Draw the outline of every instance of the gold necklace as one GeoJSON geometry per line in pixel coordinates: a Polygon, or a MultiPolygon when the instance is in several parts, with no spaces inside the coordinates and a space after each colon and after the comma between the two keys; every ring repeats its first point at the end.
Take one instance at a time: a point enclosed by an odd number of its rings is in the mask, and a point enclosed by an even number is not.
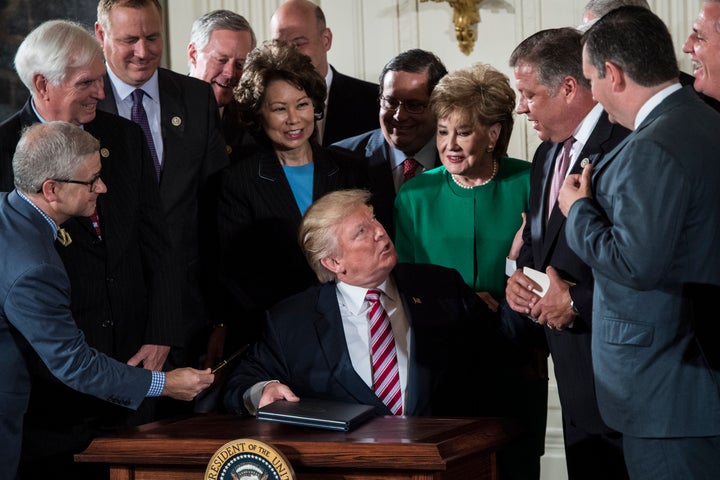
{"type": "Polygon", "coordinates": [[[451,177],[455,183],[455,184],[464,189],[472,189],[476,187],[483,186],[487,184],[494,179],[497,173],[498,169],[498,163],[496,159],[493,159],[493,167],[491,175],[488,179],[476,185],[470,186],[465,185],[460,183],[457,178],[455,174],[451,174],[451,177]]]}

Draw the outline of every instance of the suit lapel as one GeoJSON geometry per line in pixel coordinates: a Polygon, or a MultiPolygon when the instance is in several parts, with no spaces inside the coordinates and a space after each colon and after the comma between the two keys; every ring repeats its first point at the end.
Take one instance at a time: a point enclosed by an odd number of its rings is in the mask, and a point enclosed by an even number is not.
{"type": "Polygon", "coordinates": [[[322,286],[318,296],[317,309],[318,315],[314,322],[322,353],[335,381],[360,403],[383,408],[390,414],[388,409],[355,371],[348,352],[334,283],[328,283],[322,286]]]}

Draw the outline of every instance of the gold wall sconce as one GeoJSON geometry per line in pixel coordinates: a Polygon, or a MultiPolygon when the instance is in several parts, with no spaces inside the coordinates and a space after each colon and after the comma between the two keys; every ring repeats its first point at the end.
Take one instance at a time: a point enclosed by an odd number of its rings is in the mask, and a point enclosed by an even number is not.
{"type": "MultiPolygon", "coordinates": [[[[482,0],[431,0],[435,2],[447,2],[453,9],[453,22],[455,26],[455,31],[460,50],[466,55],[469,55],[473,50],[477,35],[476,34],[477,29],[476,24],[480,22],[480,17],[479,6],[482,0]]],[[[420,2],[426,2],[429,0],[420,0],[420,2]]]]}

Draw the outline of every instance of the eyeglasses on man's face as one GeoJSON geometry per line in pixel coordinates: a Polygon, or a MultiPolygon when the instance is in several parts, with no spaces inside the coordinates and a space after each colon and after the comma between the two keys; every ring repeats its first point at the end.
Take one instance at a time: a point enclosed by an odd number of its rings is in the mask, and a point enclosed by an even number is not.
{"type": "Polygon", "coordinates": [[[84,181],[69,179],[51,179],[57,182],[77,184],[84,185],[88,186],[90,194],[94,191],[98,181],[101,177],[101,174],[96,174],[92,179],[88,181],[84,181]]]}
{"type": "Polygon", "coordinates": [[[396,111],[401,105],[405,111],[412,114],[419,114],[424,113],[429,104],[416,101],[403,101],[387,96],[380,96],[379,99],[381,108],[390,111],[396,111]]]}

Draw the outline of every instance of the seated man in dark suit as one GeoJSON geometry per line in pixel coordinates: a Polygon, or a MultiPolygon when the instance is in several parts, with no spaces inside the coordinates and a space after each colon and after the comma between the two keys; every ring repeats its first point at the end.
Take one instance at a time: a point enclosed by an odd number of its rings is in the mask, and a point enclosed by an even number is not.
{"type": "Polygon", "coordinates": [[[428,107],[430,96],[434,88],[447,71],[441,60],[431,52],[413,48],[392,58],[384,67],[380,76],[381,89],[379,110],[380,128],[337,142],[332,146],[350,151],[367,159],[374,207],[378,219],[393,239],[394,234],[393,207],[396,193],[404,182],[415,175],[441,165],[436,145],[436,119],[428,107]]]}
{"type": "Polygon", "coordinates": [[[279,399],[298,401],[298,397],[313,397],[375,406],[378,415],[501,415],[501,393],[494,389],[493,369],[484,366],[509,361],[503,354],[510,354],[491,321],[492,313],[465,283],[455,270],[429,264],[398,264],[394,246],[368,204],[371,194],[364,190],[344,190],[330,193],[314,202],[307,211],[300,228],[299,238],[306,257],[322,284],[282,301],[269,310],[263,335],[229,377],[224,397],[227,410],[239,413],[255,413],[256,409],[279,399]],[[388,362],[382,370],[374,368],[375,320],[386,326],[384,341],[388,362]],[[479,396],[456,395],[457,385],[467,382],[468,371],[483,383],[485,393],[479,396]],[[380,371],[387,371],[387,392],[378,389],[380,371]]]}
{"type": "Polygon", "coordinates": [[[287,0],[278,7],[270,20],[270,31],[272,40],[283,40],[295,45],[302,53],[310,57],[317,71],[326,80],[328,95],[325,107],[324,118],[317,121],[317,142],[324,146],[328,146],[339,140],[378,128],[378,120],[376,107],[379,89],[377,84],[362,80],[342,74],[328,63],[327,54],[332,45],[332,32],[326,25],[325,15],[319,6],[308,0],[287,0]]]}

